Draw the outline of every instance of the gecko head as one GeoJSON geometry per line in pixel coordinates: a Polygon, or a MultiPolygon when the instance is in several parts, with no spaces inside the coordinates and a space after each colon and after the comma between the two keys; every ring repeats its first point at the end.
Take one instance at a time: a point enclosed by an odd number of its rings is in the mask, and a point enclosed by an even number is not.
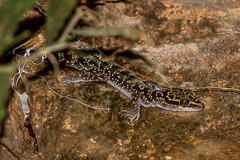
{"type": "Polygon", "coordinates": [[[157,94],[158,95],[159,103],[157,102],[156,104],[158,107],[173,111],[203,111],[204,109],[204,105],[201,101],[196,98],[192,90],[188,89],[184,89],[172,88],[173,89],[168,89],[157,94]]]}

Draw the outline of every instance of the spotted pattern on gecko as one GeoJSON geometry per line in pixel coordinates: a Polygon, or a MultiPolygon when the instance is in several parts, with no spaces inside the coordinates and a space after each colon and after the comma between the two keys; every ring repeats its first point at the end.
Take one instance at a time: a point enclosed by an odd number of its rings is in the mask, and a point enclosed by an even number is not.
{"type": "Polygon", "coordinates": [[[64,62],[66,66],[74,68],[81,71],[82,73],[78,75],[71,73],[67,75],[67,77],[62,78],[62,83],[86,82],[97,81],[104,82],[108,83],[117,89],[128,97],[133,100],[133,109],[128,111],[129,110],[121,110],[123,116],[131,118],[131,121],[139,119],[140,113],[140,106],[147,107],[157,107],[171,111],[202,111],[204,108],[204,104],[196,98],[192,90],[188,89],[170,88],[164,89],[158,86],[151,81],[145,82],[141,81],[137,76],[129,71],[122,68],[114,64],[107,61],[101,60],[101,55],[97,54],[88,56],[80,56],[75,54],[71,55],[57,54],[59,62],[64,62]]]}

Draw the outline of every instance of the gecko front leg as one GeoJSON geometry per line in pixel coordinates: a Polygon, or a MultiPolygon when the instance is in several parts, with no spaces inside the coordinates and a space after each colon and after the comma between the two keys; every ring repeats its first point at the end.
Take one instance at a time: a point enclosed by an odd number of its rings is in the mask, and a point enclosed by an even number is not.
{"type": "Polygon", "coordinates": [[[136,90],[133,90],[132,94],[133,104],[133,109],[128,111],[129,110],[123,110],[121,111],[122,115],[122,116],[126,117],[130,117],[131,118],[130,122],[134,121],[133,120],[137,121],[139,119],[140,115],[140,105],[139,100],[140,96],[140,92],[136,90]]]}
{"type": "Polygon", "coordinates": [[[145,82],[148,86],[150,88],[153,90],[163,90],[163,88],[157,84],[157,83],[150,79],[146,79],[148,80],[145,82]]]}

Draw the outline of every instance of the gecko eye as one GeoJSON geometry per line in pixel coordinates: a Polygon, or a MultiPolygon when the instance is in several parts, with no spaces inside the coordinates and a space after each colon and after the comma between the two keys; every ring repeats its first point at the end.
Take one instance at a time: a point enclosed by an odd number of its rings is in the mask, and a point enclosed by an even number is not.
{"type": "Polygon", "coordinates": [[[181,98],[179,104],[180,102],[180,105],[184,107],[184,106],[188,106],[190,101],[189,100],[188,98],[184,97],[181,98]]]}

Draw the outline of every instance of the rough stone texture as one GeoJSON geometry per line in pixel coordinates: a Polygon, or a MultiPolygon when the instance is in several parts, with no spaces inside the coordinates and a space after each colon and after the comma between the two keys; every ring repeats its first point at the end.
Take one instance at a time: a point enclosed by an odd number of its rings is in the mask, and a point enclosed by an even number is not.
{"type": "MultiPolygon", "coordinates": [[[[233,92],[211,91],[202,91],[196,93],[205,104],[205,110],[199,113],[171,112],[156,108],[141,108],[141,116],[137,122],[129,123],[127,118],[120,117],[120,109],[131,109],[131,101],[107,84],[99,83],[87,83],[65,84],[60,83],[61,76],[74,71],[64,68],[60,76],[55,76],[51,70],[43,71],[40,75],[45,77],[52,88],[62,95],[75,98],[92,106],[102,108],[110,108],[109,112],[102,110],[95,110],[55,94],[50,90],[43,79],[39,77],[29,78],[29,90],[32,122],[38,145],[38,152],[34,151],[34,140],[28,136],[26,128],[24,128],[19,101],[14,93],[8,109],[9,115],[4,126],[4,134],[1,139],[14,153],[26,159],[149,159],[240,159],[240,135],[239,131],[240,121],[240,94],[233,92]]],[[[175,3],[171,1],[162,1],[139,1],[108,3],[104,1],[95,2],[102,4],[95,7],[101,18],[99,26],[125,25],[136,26],[142,31],[146,33],[147,37],[136,41],[120,37],[88,38],[93,46],[109,50],[126,47],[130,50],[126,53],[132,53],[143,56],[150,64],[142,59],[132,59],[121,53],[116,55],[116,62],[133,71],[142,78],[149,78],[161,84],[174,87],[210,87],[240,88],[240,75],[239,71],[240,65],[240,24],[239,20],[240,14],[239,2],[227,0],[225,4],[220,0],[215,6],[208,0],[203,5],[203,0],[198,0],[199,4],[194,4],[189,0],[184,3],[175,3]]],[[[30,71],[36,73],[47,67],[43,64],[39,66],[30,66],[30,71]]],[[[10,155],[3,146],[0,146],[0,154],[10,155]]]]}

